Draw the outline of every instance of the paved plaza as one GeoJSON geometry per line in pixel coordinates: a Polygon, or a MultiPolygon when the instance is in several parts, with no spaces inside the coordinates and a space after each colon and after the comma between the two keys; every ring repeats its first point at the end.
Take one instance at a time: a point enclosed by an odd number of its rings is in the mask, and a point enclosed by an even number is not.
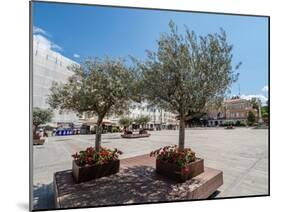
{"type": "MultiPolygon", "coordinates": [[[[204,158],[205,166],[217,169],[223,171],[224,183],[219,189],[219,194],[215,197],[225,197],[255,195],[263,195],[268,193],[268,130],[258,130],[247,128],[237,128],[233,130],[226,130],[222,128],[207,128],[203,129],[197,128],[192,129],[186,129],[186,147],[190,147],[196,152],[198,157],[204,158]]],[[[33,146],[33,153],[34,157],[33,172],[34,209],[54,208],[53,184],[53,174],[56,172],[71,169],[72,161],[71,154],[77,151],[82,150],[89,146],[94,146],[95,135],[75,135],[71,136],[49,137],[47,142],[41,146],[33,146]]],[[[129,139],[121,138],[120,133],[102,134],[102,146],[110,148],[118,148],[124,152],[119,159],[129,158],[135,156],[147,154],[151,151],[166,145],[178,144],[178,130],[163,130],[161,131],[151,131],[151,136],[147,138],[129,139]]]]}

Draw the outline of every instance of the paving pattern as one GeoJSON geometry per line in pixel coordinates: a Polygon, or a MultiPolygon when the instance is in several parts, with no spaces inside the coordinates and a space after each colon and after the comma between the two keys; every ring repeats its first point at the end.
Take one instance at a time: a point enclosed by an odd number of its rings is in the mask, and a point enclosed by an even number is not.
{"type": "MultiPolygon", "coordinates": [[[[196,152],[198,157],[203,158],[206,166],[223,171],[224,179],[224,184],[220,187],[218,197],[226,197],[256,195],[263,195],[268,194],[268,130],[256,130],[248,128],[237,128],[233,130],[225,130],[221,128],[199,129],[186,129],[186,146],[190,147],[196,152]]],[[[89,146],[94,146],[95,135],[76,135],[74,136],[52,137],[42,146],[34,146],[33,149],[33,195],[34,209],[54,208],[53,181],[53,174],[56,172],[71,169],[72,161],[71,155],[76,151],[82,150],[89,146]]],[[[119,133],[102,135],[102,145],[111,148],[118,148],[124,152],[121,159],[147,154],[151,151],[166,145],[170,145],[177,144],[178,138],[178,131],[170,130],[164,130],[160,131],[152,131],[150,138],[128,139],[121,138],[119,133]]]]}
{"type": "Polygon", "coordinates": [[[143,155],[120,160],[120,172],[116,174],[78,184],[75,183],[72,176],[72,171],[68,170],[55,173],[54,177],[56,193],[55,197],[56,201],[56,207],[61,208],[67,208],[88,207],[112,205],[121,205],[137,203],[144,203],[163,202],[188,200],[197,199],[206,199],[211,195],[222,185],[223,181],[222,172],[218,170],[205,167],[205,169],[203,173],[183,183],[178,183],[161,176],[155,172],[155,158],[148,155],[143,155]]]}

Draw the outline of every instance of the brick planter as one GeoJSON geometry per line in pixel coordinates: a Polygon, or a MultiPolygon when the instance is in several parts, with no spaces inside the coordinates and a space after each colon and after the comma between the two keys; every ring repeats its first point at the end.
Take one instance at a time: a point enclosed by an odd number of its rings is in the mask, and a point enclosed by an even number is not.
{"type": "Polygon", "coordinates": [[[72,174],[75,182],[78,183],[83,182],[102,177],[114,174],[118,172],[119,172],[120,166],[120,160],[113,160],[109,162],[104,164],[89,165],[85,166],[80,166],[74,161],[73,160],[72,169],[72,174]]]}
{"type": "Polygon", "coordinates": [[[170,163],[160,160],[156,160],[156,172],[161,175],[178,182],[184,182],[204,172],[204,160],[199,158],[198,158],[193,162],[189,163],[186,167],[182,168],[179,167],[175,164],[170,163]]]}

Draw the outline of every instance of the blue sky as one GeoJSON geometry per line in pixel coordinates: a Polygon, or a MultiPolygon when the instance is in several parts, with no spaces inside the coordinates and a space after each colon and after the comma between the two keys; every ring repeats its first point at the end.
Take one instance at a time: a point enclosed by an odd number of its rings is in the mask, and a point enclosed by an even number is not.
{"type": "Polygon", "coordinates": [[[34,33],[44,39],[52,49],[69,58],[79,62],[84,58],[91,56],[95,56],[102,57],[106,56],[127,58],[129,54],[144,60],[146,57],[145,49],[156,50],[156,42],[161,32],[168,32],[168,20],[172,20],[178,25],[179,31],[183,31],[185,25],[199,35],[204,35],[217,32],[222,28],[226,31],[229,43],[234,45],[233,54],[233,66],[241,61],[242,65],[239,70],[240,75],[237,83],[233,84],[231,91],[231,95],[238,95],[239,85],[242,97],[247,98],[256,96],[265,101],[268,95],[268,18],[260,17],[207,14],[184,12],[172,12],[152,10],[119,8],[95,6],[89,6],[69,4],[47,3],[33,2],[33,17],[34,33]]]}

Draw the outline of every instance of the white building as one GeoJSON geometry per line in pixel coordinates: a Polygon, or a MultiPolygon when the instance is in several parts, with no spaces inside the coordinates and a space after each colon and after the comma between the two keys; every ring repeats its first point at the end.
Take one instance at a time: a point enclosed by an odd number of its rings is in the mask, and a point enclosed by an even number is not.
{"type": "MultiPolygon", "coordinates": [[[[127,116],[133,119],[135,119],[141,116],[149,116],[150,118],[150,122],[144,127],[148,128],[161,129],[174,127],[178,125],[178,122],[175,115],[172,113],[153,106],[151,106],[146,102],[139,103],[135,102],[133,102],[130,106],[129,110],[126,115],[127,116]]],[[[113,117],[106,117],[111,120],[115,123],[118,123],[118,121],[120,117],[116,117],[112,116],[113,117]]]]}
{"type": "MultiPolygon", "coordinates": [[[[53,81],[60,82],[66,82],[69,76],[70,76],[74,73],[66,68],[73,63],[77,63],[48,48],[44,45],[40,45],[40,40],[35,39],[33,45],[33,107],[37,107],[41,108],[46,109],[50,107],[46,101],[47,98],[50,93],[50,89],[53,81]]],[[[78,121],[78,118],[75,113],[70,112],[68,113],[65,112],[60,115],[58,111],[54,111],[54,115],[52,121],[54,124],[61,123],[72,123],[78,121]]]]}
{"type": "MultiPolygon", "coordinates": [[[[74,61],[73,61],[50,48],[46,47],[45,43],[40,44],[40,39],[34,39],[33,48],[33,107],[37,107],[41,108],[46,109],[50,107],[46,101],[50,93],[50,89],[54,81],[63,83],[74,73],[67,68],[73,64],[78,64],[74,61]]],[[[127,114],[130,118],[134,119],[140,116],[150,116],[150,121],[146,127],[153,128],[167,128],[170,126],[176,126],[177,124],[176,116],[171,113],[155,107],[149,106],[146,102],[142,103],[135,103],[134,101],[131,105],[129,110],[127,114]]],[[[61,114],[55,110],[54,112],[54,116],[52,120],[53,124],[64,123],[78,123],[79,119],[74,112],[65,112],[61,114]]],[[[118,124],[120,117],[111,116],[106,118],[118,124]]],[[[83,118],[86,118],[85,113],[83,118]]]]}

